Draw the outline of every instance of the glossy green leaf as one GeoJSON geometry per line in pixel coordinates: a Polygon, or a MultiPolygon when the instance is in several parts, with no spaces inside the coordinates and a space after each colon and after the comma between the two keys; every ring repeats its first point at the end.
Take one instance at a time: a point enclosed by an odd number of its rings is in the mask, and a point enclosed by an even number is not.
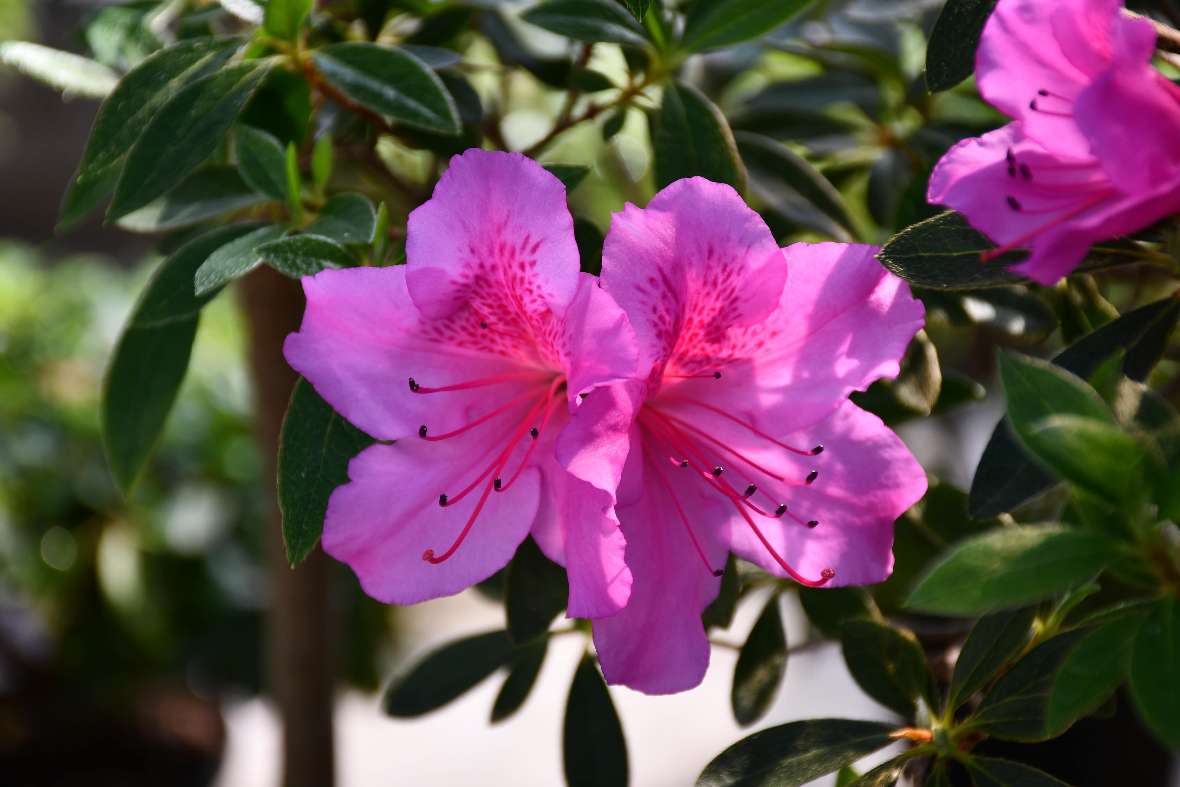
{"type": "Polygon", "coordinates": [[[223,287],[231,281],[244,275],[262,264],[262,258],[256,250],[258,246],[279,238],[284,234],[285,228],[279,225],[269,225],[255,229],[215,250],[196,271],[194,279],[194,288],[196,295],[201,296],[223,287]]]}
{"type": "Polygon", "coordinates": [[[100,109],[75,176],[63,203],[60,228],[72,226],[96,208],[114,187],[130,149],[148,122],[162,106],[186,85],[211,73],[229,58],[237,41],[198,39],[182,42],[152,55],[123,77],[100,109]]]}
{"type": "Polygon", "coordinates": [[[877,766],[863,775],[850,780],[846,783],[845,787],[892,787],[899,781],[905,762],[891,761],[877,766]]]}
{"type": "Polygon", "coordinates": [[[574,218],[574,233],[579,252],[581,263],[581,270],[595,276],[600,275],[602,260],[602,251],[604,243],[604,237],[598,226],[588,219],[579,216],[574,218]]]}
{"type": "Polygon", "coordinates": [[[118,219],[162,196],[183,180],[213,154],[245,105],[260,86],[268,73],[269,64],[262,61],[252,61],[224,68],[181,89],[153,116],[129,152],[108,211],[108,220],[118,219]]]}
{"type": "Polygon", "coordinates": [[[646,32],[633,16],[615,0],[545,0],[524,13],[522,19],[546,30],[572,39],[589,43],[606,42],[643,46],[647,44],[646,32]]]}
{"type": "Polygon", "coordinates": [[[263,22],[264,29],[273,36],[288,41],[294,41],[298,36],[304,22],[312,10],[313,0],[267,0],[263,22]]]}
{"type": "Polygon", "coordinates": [[[257,205],[267,199],[246,184],[234,167],[212,166],[197,171],[162,197],[120,219],[117,223],[118,228],[134,232],[152,233],[194,226],[210,219],[257,205]]]}
{"type": "Polygon", "coordinates": [[[847,622],[855,620],[875,620],[880,618],[880,613],[870,594],[860,587],[822,588],[808,588],[800,586],[797,591],[803,609],[810,622],[826,636],[839,639],[843,627],[847,622]]]}
{"type": "Polygon", "coordinates": [[[730,698],[734,716],[739,725],[748,726],[764,716],[777,693],[785,674],[788,656],[785,628],[781,617],[779,597],[777,593],[770,598],[756,621],[740,651],[736,662],[730,698]]]}
{"type": "Polygon", "coordinates": [[[568,582],[565,571],[546,557],[532,539],[528,538],[519,547],[508,567],[505,606],[508,633],[512,639],[519,644],[527,643],[545,634],[554,620],[566,607],[568,596],[568,582]]]}
{"type": "Polygon", "coordinates": [[[638,22],[642,22],[650,6],[650,0],[623,0],[626,6],[638,22]]]}
{"type": "Polygon", "coordinates": [[[660,108],[650,119],[650,128],[657,188],[662,187],[682,178],[700,176],[733,186],[740,191],[745,187],[746,171],[738,153],[734,137],[723,114],[712,102],[695,88],[683,83],[673,82],[666,86],[660,108]]]}
{"type": "Polygon", "coordinates": [[[731,553],[727,558],[718,595],[702,613],[702,623],[707,629],[715,627],[725,629],[732,624],[741,590],[741,582],[736,560],[731,553]]]}
{"type": "Polygon", "coordinates": [[[236,135],[239,170],[245,182],[257,191],[277,201],[284,202],[288,199],[288,190],[285,172],[286,168],[286,158],[283,146],[277,138],[267,132],[247,126],[239,126],[236,135]]]}
{"type": "Polygon", "coordinates": [[[912,718],[916,715],[917,700],[923,696],[930,704],[933,684],[921,645],[910,632],[870,620],[854,620],[843,624],[841,639],[843,656],[850,673],[862,690],[876,701],[907,718],[912,718]]]}
{"type": "Polygon", "coordinates": [[[1008,412],[1017,434],[1024,434],[1036,422],[1053,415],[1068,414],[1111,423],[1113,419],[1109,409],[1098,394],[1081,378],[1050,362],[1003,351],[999,358],[999,370],[1007,401],[1008,412]]]}
{"type": "Polygon", "coordinates": [[[568,192],[572,192],[583,181],[590,171],[590,167],[579,165],[549,164],[544,166],[545,169],[560,180],[566,188],[568,192]]]}
{"type": "Polygon", "coordinates": [[[1000,739],[1031,742],[1044,740],[1054,735],[1047,728],[1048,705],[1056,674],[1077,644],[1086,635],[1086,630],[1074,630],[1053,637],[1028,653],[1000,678],[984,698],[969,725],[1000,739]]]}
{"type": "Polygon", "coordinates": [[[976,787],[1069,787],[1069,785],[1031,766],[1021,763],[997,758],[974,756],[969,760],[969,769],[976,787]]]}
{"type": "Polygon", "coordinates": [[[260,245],[257,250],[267,264],[288,276],[295,278],[312,275],[328,268],[347,267],[354,265],[356,261],[343,246],[327,237],[308,234],[302,234],[283,238],[260,245]]]}
{"type": "Polygon", "coordinates": [[[1059,735],[1079,719],[1096,711],[1115,691],[1127,676],[1136,635],[1144,620],[1144,614],[1130,614],[1111,621],[1090,631],[1070,652],[1055,675],[1050,691],[1046,716],[1046,730],[1053,735],[1059,735]]]}
{"type": "Polygon", "coordinates": [[[522,707],[534,687],[546,657],[548,646],[548,638],[542,638],[518,650],[516,655],[510,665],[509,672],[496,697],[491,714],[490,723],[495,724],[512,716],[522,707]]]}
{"type": "Polygon", "coordinates": [[[339,486],[348,482],[348,463],[374,441],[338,414],[320,397],[306,380],[301,379],[296,383],[284,420],[280,437],[277,473],[277,489],[288,562],[294,567],[304,560],[319,541],[330,495],[339,486]]]}
{"type": "Polygon", "coordinates": [[[383,692],[382,705],[384,712],[392,717],[409,718],[420,716],[444,706],[476,686],[497,670],[509,664],[517,651],[505,631],[494,631],[451,642],[429,653],[408,671],[395,679],[383,692]]]}
{"type": "Polygon", "coordinates": [[[975,624],[963,645],[955,664],[947,696],[947,705],[955,709],[978,691],[1012,659],[1021,652],[1029,640],[1036,614],[1036,607],[1027,607],[1022,609],[999,612],[984,616],[975,624]]]}
{"type": "Polygon", "coordinates": [[[697,787],[796,787],[834,772],[891,743],[894,726],[875,722],[838,719],[812,719],[770,728],[756,733],[730,746],[707,765],[697,782],[697,787]]]}
{"type": "Polygon", "coordinates": [[[196,270],[212,252],[239,236],[249,228],[224,227],[206,233],[187,243],[161,264],[143,291],[115,347],[104,382],[101,413],[104,447],[114,477],[123,494],[128,494],[149,457],[173,405],[186,372],[201,309],[214,293],[199,297],[194,294],[193,281],[196,270]]]}
{"type": "Polygon", "coordinates": [[[1010,252],[985,263],[982,256],[996,247],[988,238],[976,230],[959,213],[947,212],[907,228],[896,235],[885,244],[878,256],[886,268],[913,285],[940,290],[974,289],[1012,284],[1021,281],[1020,275],[1010,271],[1006,267],[1022,258],[1022,252],[1010,252]]]}
{"type": "Polygon", "coordinates": [[[756,190],[764,193],[764,200],[770,210],[782,210],[784,204],[793,201],[811,210],[794,209],[788,216],[796,222],[811,229],[846,240],[851,240],[854,232],[852,222],[841,194],[812,164],[776,140],[748,132],[736,132],[735,139],[756,190]]]}
{"type": "Polygon", "coordinates": [[[1143,448],[1135,438],[1118,427],[1105,421],[1070,415],[1055,415],[1032,423],[1021,435],[1023,445],[1059,477],[1091,493],[1104,496],[1110,500],[1129,500],[1140,494],[1150,461],[1143,448]]]}
{"type": "Polygon", "coordinates": [[[1156,603],[1136,635],[1130,673],[1130,687],[1135,703],[1147,725],[1164,744],[1174,750],[1180,749],[1180,686],[1180,605],[1174,597],[1156,603]]]}
{"type": "Polygon", "coordinates": [[[307,229],[308,234],[318,235],[329,238],[341,244],[371,244],[375,238],[377,211],[368,197],[358,193],[340,193],[329,198],[315,220],[307,229]]]}
{"type": "Polygon", "coordinates": [[[812,0],[777,0],[773,3],[762,0],[698,0],[692,7],[687,19],[681,45],[688,52],[698,52],[733,45],[763,35],[782,24],[809,5],[812,0]]]}
{"type": "Polygon", "coordinates": [[[314,54],[315,65],[323,78],[351,99],[373,111],[409,127],[450,135],[458,135],[462,129],[454,100],[436,73],[414,56],[398,49],[364,42],[347,42],[326,46],[314,54]]]}
{"type": "Polygon", "coordinates": [[[995,7],[997,0],[948,0],[941,13],[931,33],[927,48],[926,69],[926,85],[931,92],[948,90],[969,77],[974,72],[976,53],[985,24],[995,7]]]}
{"type": "Polygon", "coordinates": [[[1106,538],[1089,532],[1050,525],[999,528],[958,543],[917,583],[906,604],[912,609],[934,614],[969,615],[1022,606],[1070,589],[1099,572],[1113,555],[1114,545],[1106,538]]]}
{"type": "Polygon", "coordinates": [[[65,97],[104,98],[111,94],[119,79],[118,74],[103,64],[82,56],[37,44],[23,41],[1,41],[0,46],[0,63],[10,66],[24,74],[62,92],[65,97]]]}
{"type": "Polygon", "coordinates": [[[570,688],[565,711],[563,735],[563,764],[567,787],[616,787],[628,784],[629,770],[626,743],[620,721],[605,683],[593,658],[586,654],[578,665],[570,688]]]}

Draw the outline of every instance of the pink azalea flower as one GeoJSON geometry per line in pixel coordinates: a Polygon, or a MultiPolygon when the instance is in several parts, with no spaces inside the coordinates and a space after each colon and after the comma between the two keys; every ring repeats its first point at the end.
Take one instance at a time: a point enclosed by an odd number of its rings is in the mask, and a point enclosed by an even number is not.
{"type": "Polygon", "coordinates": [[[1051,284],[1075,268],[1093,243],[1139,230],[1180,209],[1180,90],[1150,65],[1157,35],[1149,21],[1124,15],[1121,0],[1000,0],[984,31],[978,52],[976,73],[980,92],[988,102],[1015,119],[997,131],[959,143],[938,163],[931,178],[928,199],[955,209],[1002,247],[987,259],[1007,249],[1031,247],[1031,257],[1014,268],[1042,284],[1051,284]]]}
{"type": "Polygon", "coordinates": [[[637,412],[627,436],[631,452],[619,487],[618,512],[633,580],[629,604],[619,614],[593,622],[596,646],[607,680],[653,694],[688,690],[703,679],[710,649],[700,615],[719,591],[719,574],[730,551],[774,574],[813,586],[875,583],[891,574],[892,523],[926,492],[925,474],[899,439],[876,417],[849,403],[849,394],[880,378],[895,376],[907,344],[923,323],[924,309],[903,283],[875,262],[873,247],[836,244],[797,245],[781,250],[765,224],[730,187],[695,178],[676,182],[658,194],[645,210],[630,206],[615,216],[604,249],[602,284],[629,315],[639,341],[642,379],[592,394],[626,413],[637,412]]]}
{"type": "Polygon", "coordinates": [[[624,314],[589,275],[582,274],[564,187],[538,164],[520,155],[472,150],[454,158],[431,198],[409,216],[406,266],[331,270],[303,280],[308,304],[300,331],[287,338],[285,357],[341,415],[382,442],[367,449],[349,464],[350,481],[331,495],[322,538],[324,551],[351,566],[368,594],[384,602],[406,604],[457,592],[502,568],[532,530],[545,551],[568,568],[571,616],[591,617],[615,612],[627,602],[631,578],[623,559],[625,544],[613,512],[614,492],[625,457],[595,437],[605,422],[582,414],[580,394],[635,373],[637,348],[624,314]],[[595,467],[576,479],[557,462],[558,448],[568,463],[595,467]]]}

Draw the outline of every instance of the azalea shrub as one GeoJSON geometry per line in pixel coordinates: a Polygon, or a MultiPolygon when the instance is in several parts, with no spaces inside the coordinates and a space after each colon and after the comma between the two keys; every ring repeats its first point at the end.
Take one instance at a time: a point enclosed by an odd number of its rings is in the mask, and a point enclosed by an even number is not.
{"type": "Polygon", "coordinates": [[[317,549],[349,567],[363,593],[385,604],[411,604],[475,587],[504,606],[505,628],[450,643],[388,681],[381,703],[393,717],[424,715],[503,672],[490,721],[503,722],[526,702],[553,636],[584,636],[588,651],[571,678],[562,744],[569,785],[626,785],[627,745],[607,684],[659,695],[693,690],[740,604],[762,603],[733,670],[732,713],[741,726],[760,722],[785,678],[791,649],[837,640],[852,678],[894,721],[823,718],[764,728],[714,756],[698,785],[798,785],[837,772],[840,785],[1063,785],[1026,761],[1017,745],[1053,739],[1124,701],[1162,749],[1180,749],[1180,363],[1172,334],[1180,317],[1180,35],[1175,4],[1087,0],[775,0],[543,0],[532,4],[399,0],[165,2],[106,6],[84,28],[88,58],[16,41],[0,45],[0,59],[69,93],[104,99],[61,212],[63,231],[101,211],[117,229],[161,235],[162,262],[131,311],[103,386],[102,422],[109,469],[125,493],[143,472],[183,383],[201,311],[228,286],[264,267],[301,282],[303,317],[281,346],[295,382],[278,442],[276,489],[287,558],[294,571],[317,549]],[[1005,405],[966,490],[944,480],[953,465],[932,456],[924,468],[909,449],[926,429],[946,437],[991,385],[1005,405]],[[787,643],[780,602],[796,595],[813,633],[805,643],[787,643]],[[865,772],[856,763],[886,748],[886,760],[865,772]]]}

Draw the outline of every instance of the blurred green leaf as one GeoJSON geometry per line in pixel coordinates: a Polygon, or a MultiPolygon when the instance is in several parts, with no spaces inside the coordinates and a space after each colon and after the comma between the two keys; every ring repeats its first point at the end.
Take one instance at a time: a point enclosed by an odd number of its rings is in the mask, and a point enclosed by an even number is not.
{"type": "Polygon", "coordinates": [[[510,663],[517,650],[505,631],[494,631],[451,642],[429,653],[406,673],[395,679],[383,692],[382,705],[384,712],[392,717],[409,718],[420,716],[444,706],[476,686],[498,669],[510,663]]]}
{"type": "Polygon", "coordinates": [[[314,53],[315,66],[328,82],[351,99],[371,110],[410,127],[454,136],[460,134],[461,126],[456,104],[437,74],[415,57],[399,49],[363,42],[346,42],[327,46],[314,53]]]}
{"type": "Polygon", "coordinates": [[[864,588],[856,587],[826,588],[808,588],[800,586],[797,590],[801,605],[809,621],[826,636],[832,638],[839,638],[843,627],[848,622],[862,619],[871,620],[880,619],[880,614],[872,597],[864,588]]]}
{"type": "Polygon", "coordinates": [[[270,66],[261,60],[226,67],[185,87],[169,99],[150,120],[130,150],[107,214],[108,220],[116,220],[162,196],[179,183],[213,154],[245,105],[266,77],[270,66]]]}
{"type": "Polygon", "coordinates": [[[279,238],[284,234],[285,228],[279,225],[268,225],[255,229],[215,250],[201,265],[196,271],[194,279],[194,290],[196,295],[201,296],[214,291],[261,265],[263,261],[256,249],[260,245],[279,238]]]}
{"type": "Polygon", "coordinates": [[[245,182],[258,192],[280,202],[285,202],[288,198],[288,188],[285,174],[286,162],[284,148],[277,138],[267,132],[244,125],[238,128],[236,135],[239,170],[245,182]]]}
{"type": "Polygon", "coordinates": [[[984,698],[968,724],[999,739],[1029,742],[1044,740],[1052,736],[1046,728],[1049,698],[1057,672],[1072,650],[1087,632],[1083,630],[1074,630],[1053,637],[1031,651],[1006,672],[984,698]]]}
{"type": "Polygon", "coordinates": [[[841,636],[843,656],[850,673],[862,690],[876,701],[909,719],[915,717],[917,700],[923,697],[932,705],[933,683],[922,648],[912,633],[870,620],[854,620],[843,624],[841,636]]]}
{"type": "Polygon", "coordinates": [[[1136,635],[1144,620],[1144,614],[1128,614],[1090,631],[1068,655],[1055,675],[1050,691],[1046,716],[1046,729],[1053,735],[1060,735],[1077,720],[1097,710],[1114,692],[1127,676],[1136,635]]]}
{"type": "Polygon", "coordinates": [[[997,758],[974,756],[969,759],[969,768],[976,787],[1069,787],[1069,785],[1037,769],[1025,764],[997,758]]]}
{"type": "Polygon", "coordinates": [[[1130,688],[1137,707],[1148,726],[1167,747],[1174,750],[1180,749],[1180,674],[1180,605],[1175,598],[1167,598],[1156,603],[1139,630],[1135,639],[1130,672],[1130,688]]]}
{"type": "Polygon", "coordinates": [[[491,714],[490,723],[495,724],[514,715],[526,701],[534,686],[544,663],[548,647],[548,638],[543,638],[519,649],[510,666],[509,672],[496,697],[491,714]]]}
{"type": "Polygon", "coordinates": [[[997,0],[948,0],[941,13],[931,33],[927,48],[926,69],[926,84],[931,93],[951,89],[974,73],[976,53],[985,24],[995,7],[997,0]]]}
{"type": "Polygon", "coordinates": [[[642,23],[646,15],[650,5],[650,0],[623,0],[626,6],[638,22],[642,23]]]}
{"type": "Polygon", "coordinates": [[[999,528],[956,544],[916,585],[906,604],[913,609],[934,614],[969,615],[1025,605],[1067,590],[1091,577],[1104,567],[1114,550],[1111,540],[1092,533],[1049,525],[999,528]]]}
{"type": "Polygon", "coordinates": [[[226,166],[210,166],[196,172],[158,199],[120,219],[117,223],[118,228],[134,232],[152,233],[193,226],[212,218],[254,206],[266,201],[265,197],[248,186],[235,168],[226,166]]]}
{"type": "Polygon", "coordinates": [[[297,227],[303,224],[303,212],[302,195],[303,189],[298,150],[294,142],[288,142],[285,150],[284,161],[285,189],[289,221],[297,227]]]}
{"type": "Polygon", "coordinates": [[[574,220],[574,234],[579,249],[582,271],[597,276],[601,272],[602,254],[604,238],[600,229],[591,221],[583,217],[577,216],[574,220]]]}
{"type": "Polygon", "coordinates": [[[545,634],[554,620],[566,607],[568,596],[568,581],[564,569],[547,558],[532,539],[528,538],[520,545],[508,566],[505,605],[508,632],[513,641],[519,644],[527,643],[545,634]]]}
{"type": "Polygon", "coordinates": [[[606,42],[643,46],[647,44],[646,31],[627,10],[614,0],[546,0],[530,8],[521,16],[524,20],[556,34],[587,43],[606,42]]]}
{"type": "Polygon", "coordinates": [[[128,495],[150,455],[172,407],[186,372],[201,309],[216,292],[199,297],[194,294],[193,281],[196,270],[212,252],[244,233],[248,227],[229,226],[212,230],[187,243],[162,263],[143,291],[115,347],[103,386],[102,409],[103,440],[112,473],[123,494],[128,495]]]}
{"type": "Polygon", "coordinates": [[[308,382],[302,378],[296,383],[283,423],[279,444],[277,475],[278,502],[282,517],[282,527],[288,562],[293,568],[307,557],[320,539],[330,495],[338,487],[348,481],[348,465],[353,458],[375,441],[354,427],[319,396],[308,382]]]}
{"type": "Polygon", "coordinates": [[[315,140],[311,162],[311,168],[313,179],[313,186],[317,193],[322,193],[331,178],[334,165],[334,137],[329,133],[322,133],[315,140]]]}
{"type": "Polygon", "coordinates": [[[812,164],[782,144],[768,137],[748,132],[737,132],[734,137],[755,186],[762,188],[771,199],[766,200],[769,209],[782,211],[784,203],[794,199],[810,210],[788,212],[788,218],[811,229],[845,240],[851,240],[855,233],[850,216],[841,194],[812,164]],[[819,215],[808,220],[808,213],[819,215]]]}
{"type": "Polygon", "coordinates": [[[113,189],[129,151],[149,120],[184,86],[213,72],[230,57],[237,42],[230,40],[200,39],[180,42],[151,56],[123,77],[100,109],[75,176],[67,192],[62,208],[59,229],[70,228],[92,211],[113,189]]]}
{"type": "Polygon", "coordinates": [[[371,244],[375,238],[377,212],[371,200],[363,194],[355,193],[340,193],[329,198],[313,223],[307,227],[307,234],[323,236],[342,244],[350,245],[354,244],[363,245],[371,244]]]}
{"type": "Polygon", "coordinates": [[[657,187],[663,187],[682,178],[701,176],[713,181],[728,184],[741,191],[745,189],[746,171],[738,152],[733,134],[720,110],[695,88],[681,82],[673,82],[666,86],[660,108],[650,119],[650,130],[657,187]]]}
{"type": "Polygon", "coordinates": [[[313,0],[267,0],[265,8],[263,24],[265,30],[272,35],[282,40],[293,41],[297,39],[304,22],[312,10],[313,0]]]}
{"type": "Polygon", "coordinates": [[[788,655],[785,629],[781,617],[779,596],[775,592],[768,601],[756,621],[740,651],[736,662],[730,698],[735,720],[742,726],[749,726],[765,715],[781,684],[786,671],[788,655]]]}
{"type": "Polygon", "coordinates": [[[1021,652],[1029,640],[1036,615],[1036,607],[1027,607],[1022,609],[999,612],[984,616],[975,624],[963,645],[956,660],[947,696],[947,707],[955,709],[983,687],[1011,659],[1021,652]]]}
{"type": "Polygon", "coordinates": [[[770,728],[756,733],[732,745],[711,761],[698,779],[696,787],[797,787],[836,771],[893,742],[894,726],[875,722],[838,719],[812,719],[770,728]]]}
{"type": "Polygon", "coordinates": [[[1113,421],[1111,412],[1098,394],[1082,379],[1059,366],[1042,360],[1003,351],[999,357],[999,370],[1007,401],[1008,414],[1017,433],[1022,435],[1029,431],[1034,423],[1050,416],[1062,414],[1074,415],[1109,423],[1113,421]]]}
{"type": "Polygon", "coordinates": [[[563,735],[563,762],[566,784],[570,787],[616,787],[628,784],[629,770],[626,743],[620,721],[605,683],[593,658],[586,654],[579,663],[570,688],[565,711],[563,735]]]}
{"type": "Polygon", "coordinates": [[[10,66],[24,74],[62,92],[67,97],[104,98],[111,94],[119,79],[119,75],[103,64],[82,56],[34,43],[21,41],[2,41],[0,45],[0,63],[10,66]]]}
{"type": "Polygon", "coordinates": [[[725,629],[732,624],[740,594],[741,583],[736,560],[731,552],[727,558],[718,595],[702,613],[702,622],[706,629],[715,627],[725,629]]]}
{"type": "Polygon", "coordinates": [[[558,178],[566,188],[567,192],[572,192],[585,178],[590,172],[590,167],[581,165],[551,164],[543,166],[548,172],[558,178]]]}
{"type": "Polygon", "coordinates": [[[257,246],[257,251],[268,265],[290,277],[299,278],[317,273],[327,268],[348,267],[356,264],[355,260],[345,248],[335,241],[323,236],[306,234],[285,237],[257,246]]]}
{"type": "Polygon", "coordinates": [[[1104,496],[1111,501],[1133,499],[1141,493],[1149,459],[1142,446],[1130,435],[1108,422],[1074,415],[1056,415],[1033,422],[1021,435],[1023,444],[1059,477],[1092,493],[1104,496]]]}
{"type": "Polygon", "coordinates": [[[698,0],[692,6],[687,18],[681,44],[686,51],[697,52],[724,47],[763,35],[782,24],[809,5],[812,0],[778,0],[772,3],[761,0],[698,0]]]}

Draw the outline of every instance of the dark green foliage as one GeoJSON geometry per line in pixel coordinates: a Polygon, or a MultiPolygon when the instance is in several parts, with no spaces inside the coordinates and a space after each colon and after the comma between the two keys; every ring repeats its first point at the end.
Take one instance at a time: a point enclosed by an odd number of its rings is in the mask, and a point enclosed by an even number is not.
{"type": "Polygon", "coordinates": [[[614,787],[628,784],[629,767],[623,730],[606,685],[594,660],[587,655],[579,663],[570,688],[566,708],[563,732],[563,759],[566,782],[570,787],[614,787]]]}
{"type": "Polygon", "coordinates": [[[764,607],[739,653],[735,668],[731,693],[731,704],[735,718],[740,725],[747,726],[757,721],[765,714],[776,694],[785,674],[788,656],[785,630],[780,611],[779,595],[774,594],[764,607]]]}
{"type": "Polygon", "coordinates": [[[932,32],[927,52],[926,67],[926,84],[932,92],[947,90],[962,82],[974,72],[976,52],[985,24],[995,7],[997,0],[948,0],[942,11],[932,32]]]}

